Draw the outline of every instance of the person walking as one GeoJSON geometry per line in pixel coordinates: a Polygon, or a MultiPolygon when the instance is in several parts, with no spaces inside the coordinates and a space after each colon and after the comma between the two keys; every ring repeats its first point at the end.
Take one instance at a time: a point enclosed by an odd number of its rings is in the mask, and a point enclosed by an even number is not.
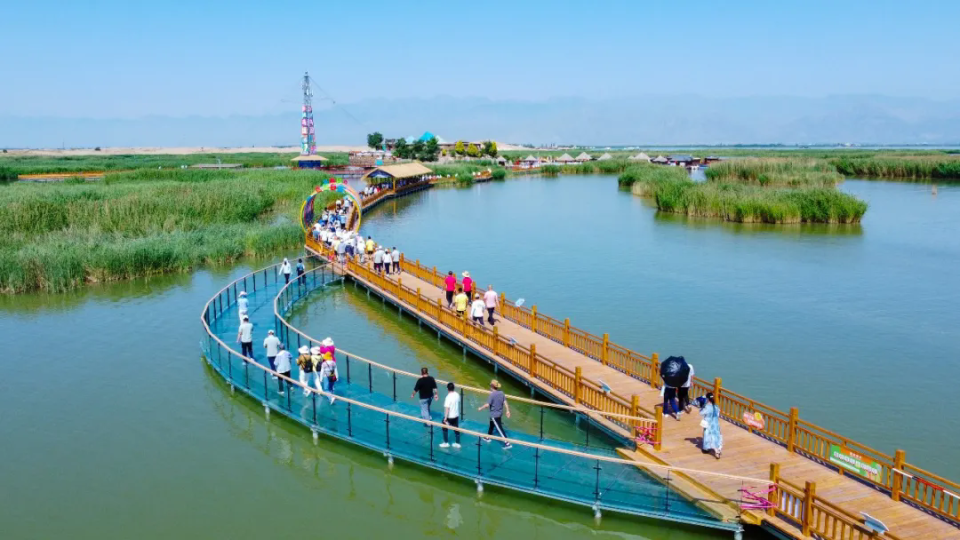
{"type": "Polygon", "coordinates": [[[428,372],[428,368],[424,367],[421,370],[421,376],[415,384],[411,397],[412,399],[415,395],[419,395],[419,400],[421,411],[421,417],[425,420],[431,420],[431,414],[430,407],[434,399],[439,399],[438,388],[435,380],[428,372]]]}
{"type": "Polygon", "coordinates": [[[320,344],[320,350],[321,354],[325,354],[329,353],[334,361],[336,361],[335,355],[336,349],[334,342],[331,337],[326,337],[320,344]]]}
{"type": "Polygon", "coordinates": [[[374,267],[374,271],[378,274],[380,274],[382,270],[383,256],[383,251],[378,247],[373,255],[374,267]]]}
{"type": "MultiPolygon", "coordinates": [[[[459,427],[461,401],[461,397],[459,393],[455,391],[455,386],[453,382],[448,382],[447,387],[448,393],[445,398],[444,403],[444,417],[442,423],[446,426],[450,426],[455,428],[459,427]]],[[[448,441],[448,430],[445,426],[442,430],[443,441],[439,446],[443,448],[451,447],[448,441]]],[[[455,430],[453,448],[458,449],[461,447],[460,442],[460,432],[455,430]]]]}
{"type": "Polygon", "coordinates": [[[454,299],[454,303],[457,313],[460,318],[464,318],[468,305],[469,301],[469,297],[465,293],[461,287],[458,292],[454,299]]]}
{"type": "Polygon", "coordinates": [[[268,336],[264,339],[263,346],[266,350],[266,354],[271,370],[276,371],[275,359],[279,352],[281,343],[279,339],[275,336],[275,332],[272,329],[268,331],[268,336]]]}
{"type": "Polygon", "coordinates": [[[689,374],[686,381],[678,390],[678,400],[680,409],[689,414],[690,412],[690,404],[689,391],[695,374],[693,365],[688,363],[689,369],[689,374]]]}
{"type": "Polygon", "coordinates": [[[252,340],[253,324],[249,322],[249,317],[244,317],[243,320],[238,329],[237,342],[241,344],[241,353],[244,357],[252,359],[254,358],[252,340]]]}
{"type": "Polygon", "coordinates": [[[375,250],[375,244],[371,236],[368,235],[365,245],[365,248],[367,256],[370,257],[372,256],[375,250]]]}
{"type": "Polygon", "coordinates": [[[280,273],[284,274],[285,283],[289,283],[290,278],[292,270],[289,260],[286,258],[284,258],[280,268],[280,273]]]}
{"type": "Polygon", "coordinates": [[[331,353],[327,352],[322,355],[323,359],[318,374],[324,386],[322,390],[326,392],[330,404],[334,403],[336,398],[333,394],[335,384],[338,379],[338,373],[336,364],[331,353]]]}
{"type": "Polygon", "coordinates": [[[393,272],[397,275],[400,271],[400,254],[399,250],[395,247],[393,247],[391,257],[393,264],[393,272]]]}
{"type": "Polygon", "coordinates": [[[484,326],[485,304],[478,293],[474,295],[474,299],[470,308],[470,314],[474,325],[484,326]]]}
{"type": "Polygon", "coordinates": [[[472,298],[473,294],[473,288],[474,284],[469,272],[465,270],[462,274],[463,277],[462,282],[462,287],[468,298],[472,298]]]}
{"type": "MultiPolygon", "coordinates": [[[[501,390],[500,383],[496,380],[492,380],[490,384],[491,391],[485,404],[478,408],[478,412],[488,408],[490,412],[490,418],[488,430],[488,435],[493,435],[495,430],[499,437],[506,439],[507,435],[503,427],[502,420],[504,412],[509,419],[511,415],[505,395],[501,390]]],[[[508,449],[512,448],[512,444],[507,441],[502,441],[503,448],[508,449]]],[[[483,441],[488,443],[492,440],[486,436],[483,441]]]]}
{"type": "Polygon", "coordinates": [[[310,391],[309,389],[310,385],[309,380],[310,376],[314,371],[314,366],[310,349],[306,346],[301,346],[298,350],[299,355],[296,362],[299,368],[299,380],[304,389],[303,393],[304,397],[309,396],[310,391]]]}
{"type": "Polygon", "coordinates": [[[296,273],[298,277],[298,281],[301,286],[306,285],[305,266],[302,258],[299,258],[296,267],[296,273]]]}
{"type": "MultiPolygon", "coordinates": [[[[237,302],[238,309],[240,313],[247,313],[248,311],[249,300],[248,300],[246,291],[240,291],[238,295],[237,302]]],[[[241,319],[242,322],[242,316],[241,319]]]]}
{"type": "Polygon", "coordinates": [[[446,294],[447,305],[448,309],[453,307],[453,301],[457,285],[457,281],[452,271],[448,271],[448,275],[444,278],[444,282],[446,294]]]}
{"type": "Polygon", "coordinates": [[[701,444],[701,449],[704,453],[712,451],[716,459],[720,459],[723,445],[723,439],[719,424],[720,414],[719,408],[716,404],[714,396],[712,392],[708,392],[702,402],[704,405],[700,408],[700,412],[702,419],[700,424],[703,429],[701,444]]]}
{"type": "Polygon", "coordinates": [[[365,262],[364,252],[365,250],[365,243],[362,236],[358,234],[356,237],[356,250],[359,261],[361,263],[365,262]]]}
{"type": "Polygon", "coordinates": [[[665,385],[661,386],[661,392],[663,399],[663,414],[668,414],[678,421],[680,420],[680,410],[677,401],[677,388],[665,385]]]}
{"type": "Polygon", "coordinates": [[[382,259],[383,263],[383,267],[385,275],[389,275],[391,273],[393,260],[391,251],[387,249],[384,249],[382,259]]]}
{"type": "Polygon", "coordinates": [[[488,285],[488,289],[484,294],[483,298],[488,315],[488,321],[491,325],[495,324],[494,316],[496,309],[499,305],[499,296],[493,288],[492,285],[488,285]]]}
{"type": "Polygon", "coordinates": [[[323,362],[323,356],[319,346],[315,346],[310,348],[311,361],[313,365],[314,383],[318,390],[323,391],[323,381],[320,375],[320,369],[323,362]]]}
{"type": "Polygon", "coordinates": [[[291,374],[291,370],[292,356],[290,352],[286,350],[282,341],[279,345],[279,351],[274,360],[276,366],[275,371],[279,373],[280,377],[273,377],[278,380],[278,391],[280,395],[284,395],[285,383],[285,378],[290,378],[291,374]]]}

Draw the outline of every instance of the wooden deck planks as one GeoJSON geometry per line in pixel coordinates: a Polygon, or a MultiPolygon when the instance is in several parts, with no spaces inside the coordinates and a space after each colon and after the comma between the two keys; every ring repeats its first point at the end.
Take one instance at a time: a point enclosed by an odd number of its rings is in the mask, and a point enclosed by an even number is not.
{"type": "MultiPolygon", "coordinates": [[[[884,522],[900,538],[960,539],[960,530],[927,513],[901,502],[893,501],[888,495],[797,454],[787,452],[784,447],[730,423],[723,423],[724,449],[722,460],[703,454],[697,445],[701,433],[698,414],[682,415],[680,422],[669,417],[665,418],[662,451],[654,451],[646,447],[639,453],[623,454],[639,460],[645,455],[672,466],[757,478],[769,478],[770,463],[780,463],[781,477],[801,486],[808,481],[816,482],[818,495],[853,514],[865,511],[884,522]]],[[[572,371],[580,367],[584,376],[594,380],[601,379],[616,393],[624,396],[639,395],[641,406],[650,409],[661,402],[659,391],[644,383],[549,339],[497,316],[500,335],[511,337],[524,347],[535,343],[538,354],[572,371]]],[[[742,486],[739,482],[703,475],[692,482],[684,482],[674,486],[695,498],[705,498],[698,483],[709,489],[728,497],[742,486]]],[[[408,273],[402,273],[401,278],[405,287],[420,288],[422,294],[433,301],[444,300],[444,293],[438,288],[408,273]]],[[[795,526],[781,519],[760,513],[759,517],[792,537],[802,538],[795,526]]],[[[535,380],[530,380],[531,384],[567,404],[573,403],[570,398],[535,380]]],[[[608,421],[603,424],[626,435],[624,430],[608,421]]],[[[729,512],[714,505],[714,511],[729,518],[729,512]]],[[[425,319],[431,318],[418,312],[425,319]]],[[[389,276],[393,282],[397,276],[389,276]]]]}

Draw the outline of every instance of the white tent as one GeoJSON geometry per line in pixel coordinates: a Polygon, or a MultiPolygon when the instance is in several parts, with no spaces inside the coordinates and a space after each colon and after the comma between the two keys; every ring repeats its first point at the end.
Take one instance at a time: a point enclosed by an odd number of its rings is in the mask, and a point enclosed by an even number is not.
{"type": "Polygon", "coordinates": [[[632,156],[628,158],[629,160],[650,162],[651,158],[646,154],[642,152],[634,156],[632,156]]]}
{"type": "Polygon", "coordinates": [[[608,153],[605,153],[596,160],[600,161],[604,161],[613,159],[612,155],[608,153]]]}
{"type": "Polygon", "coordinates": [[[585,152],[581,152],[575,159],[576,161],[585,162],[590,161],[593,159],[590,155],[585,152]]]}
{"type": "Polygon", "coordinates": [[[555,160],[555,161],[559,163],[569,163],[577,161],[571,156],[567,153],[565,153],[555,160]]]}

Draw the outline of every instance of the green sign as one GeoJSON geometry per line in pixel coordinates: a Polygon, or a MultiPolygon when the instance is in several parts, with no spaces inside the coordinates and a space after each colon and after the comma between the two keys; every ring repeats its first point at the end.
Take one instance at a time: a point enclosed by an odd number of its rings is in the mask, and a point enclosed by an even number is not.
{"type": "Polygon", "coordinates": [[[879,483],[881,480],[882,469],[880,464],[871,458],[864,456],[843,448],[837,445],[831,445],[830,450],[829,461],[845,470],[850,471],[860,476],[879,483]]]}

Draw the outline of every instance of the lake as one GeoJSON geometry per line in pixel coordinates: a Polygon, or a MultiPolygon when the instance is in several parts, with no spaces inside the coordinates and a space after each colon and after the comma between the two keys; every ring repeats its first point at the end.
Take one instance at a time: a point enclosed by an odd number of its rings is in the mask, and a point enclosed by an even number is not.
{"type": "MultiPolygon", "coordinates": [[[[779,408],[799,405],[801,417],[887,452],[903,447],[910,462],[951,478],[960,477],[948,451],[960,442],[960,426],[944,404],[958,375],[958,287],[951,276],[960,261],[960,187],[940,186],[936,196],[923,184],[847,180],[841,188],[866,199],[871,206],[861,226],[748,226],[660,215],[644,201],[617,189],[613,176],[515,180],[460,189],[435,189],[383,205],[364,217],[364,232],[442,270],[466,271],[538,309],[640,351],[685,355],[703,378],[722,376],[726,387],[779,408]],[[934,398],[919,412],[915,397],[934,398]]],[[[0,296],[0,333],[9,344],[0,363],[1,519],[10,538],[201,537],[257,537],[323,533],[348,537],[551,537],[725,538],[730,535],[606,515],[598,526],[588,511],[491,489],[479,500],[471,483],[400,463],[391,471],[382,457],[322,438],[316,446],[306,430],[276,415],[267,421],[259,403],[234,395],[199,359],[199,313],[206,300],[231,279],[273,261],[251,261],[243,265],[92,287],[67,294],[0,296]]],[[[333,335],[342,348],[408,369],[421,365],[468,384],[483,385],[492,372],[357,290],[342,286],[297,309],[291,321],[315,336],[333,335]]],[[[547,428],[558,437],[580,438],[584,431],[556,417],[547,428]]]]}

